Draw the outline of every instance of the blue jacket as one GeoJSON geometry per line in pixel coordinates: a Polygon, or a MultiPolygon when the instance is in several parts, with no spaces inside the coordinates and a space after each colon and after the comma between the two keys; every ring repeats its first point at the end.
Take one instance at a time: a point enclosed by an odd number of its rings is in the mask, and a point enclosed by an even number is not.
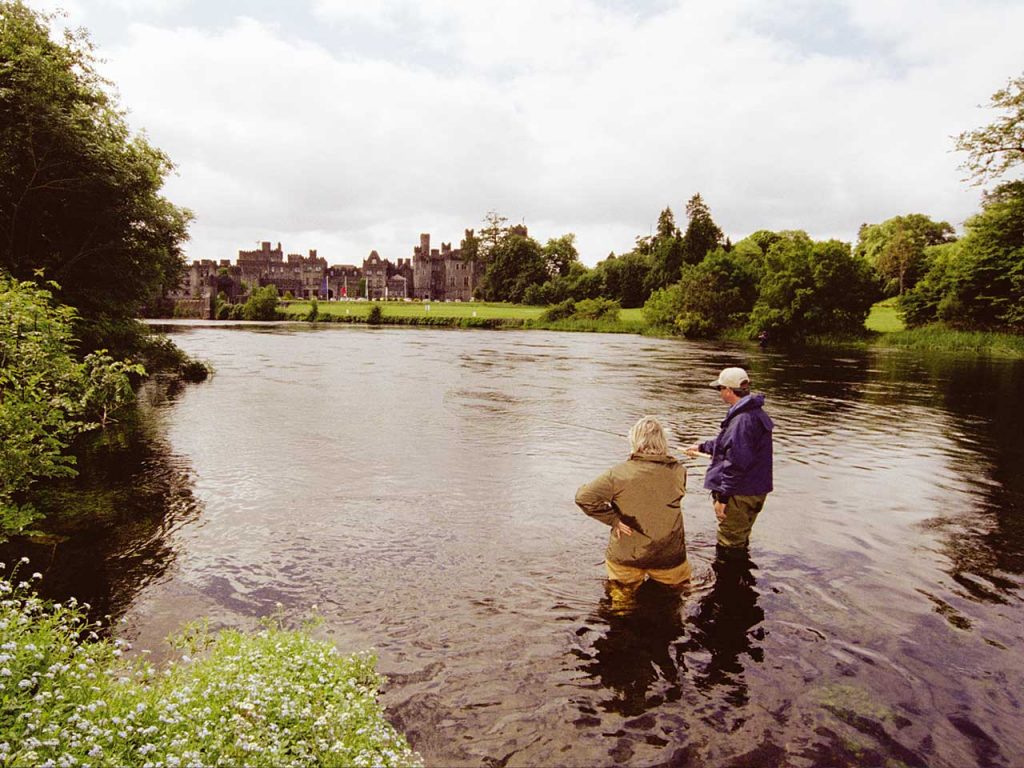
{"type": "Polygon", "coordinates": [[[717,438],[700,443],[700,451],[713,456],[705,475],[704,488],[727,495],[762,495],[773,491],[772,466],[773,462],[772,443],[773,422],[762,407],[765,399],[760,393],[746,396],[731,406],[721,424],[721,430],[717,438]]]}

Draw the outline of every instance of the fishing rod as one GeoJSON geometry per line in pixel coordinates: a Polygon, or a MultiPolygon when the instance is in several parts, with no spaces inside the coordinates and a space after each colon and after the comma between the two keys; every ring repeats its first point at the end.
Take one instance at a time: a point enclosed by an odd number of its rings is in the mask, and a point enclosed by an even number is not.
{"type": "MultiPolygon", "coordinates": [[[[624,439],[628,439],[628,435],[618,432],[590,426],[543,417],[535,416],[538,420],[557,425],[596,432],[613,436],[624,439]]],[[[689,459],[695,459],[699,457],[690,456],[686,453],[686,449],[678,445],[670,445],[669,448],[674,448],[682,453],[689,459]]]]}

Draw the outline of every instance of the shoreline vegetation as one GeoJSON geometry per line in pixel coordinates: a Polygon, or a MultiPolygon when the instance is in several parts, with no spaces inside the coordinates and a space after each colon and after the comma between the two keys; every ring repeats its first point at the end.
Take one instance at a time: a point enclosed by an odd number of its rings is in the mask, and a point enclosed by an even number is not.
{"type": "MultiPolygon", "coordinates": [[[[512,329],[635,334],[667,338],[681,338],[678,333],[653,327],[646,322],[640,308],[620,310],[617,317],[594,319],[572,318],[544,320],[545,307],[485,302],[448,303],[442,302],[322,302],[295,301],[281,303],[277,311],[278,319],[301,322],[492,329],[512,329]],[[381,310],[373,323],[368,320],[374,306],[381,310]]],[[[859,335],[812,337],[804,342],[816,346],[873,346],[1024,359],[1024,336],[1002,332],[969,331],[953,329],[937,324],[908,329],[901,318],[895,297],[874,304],[865,322],[865,334],[859,335]]],[[[725,331],[719,338],[730,342],[753,344],[745,332],[725,331]]]]}
{"type": "Polygon", "coordinates": [[[211,634],[203,622],[187,626],[170,641],[179,655],[158,669],[134,654],[123,640],[100,637],[104,627],[86,620],[87,605],[53,603],[38,598],[31,584],[42,577],[17,573],[29,564],[24,558],[7,573],[0,563],[0,761],[4,765],[77,765],[420,766],[423,762],[400,733],[386,721],[376,695],[385,679],[376,672],[372,653],[340,654],[333,643],[314,638],[310,627],[290,631],[271,618],[260,632],[248,633],[227,629],[211,634]]]}

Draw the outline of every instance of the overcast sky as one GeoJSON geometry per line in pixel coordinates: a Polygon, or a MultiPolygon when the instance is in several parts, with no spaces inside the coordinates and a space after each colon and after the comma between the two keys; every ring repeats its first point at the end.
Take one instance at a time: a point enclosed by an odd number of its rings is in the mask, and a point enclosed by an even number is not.
{"type": "Polygon", "coordinates": [[[168,198],[195,211],[188,258],[229,258],[263,240],[280,241],[288,253],[316,248],[331,263],[360,263],[372,248],[390,260],[411,255],[420,231],[456,244],[492,208],[542,241],[573,231],[585,264],[631,248],[637,235],[650,233],[661,209],[670,205],[684,227],[686,199],[700,191],[720,226],[734,241],[758,229],[804,229],[815,237],[854,240],[860,224],[916,211],[960,226],[978,207],[981,191],[964,183],[951,136],[991,121],[995,113],[983,106],[994,91],[1024,71],[1024,0],[911,1],[897,0],[299,0],[32,0],[37,9],[65,8],[68,23],[89,28],[105,75],[115,82],[131,125],[170,155],[178,170],[164,188],[168,198]]]}

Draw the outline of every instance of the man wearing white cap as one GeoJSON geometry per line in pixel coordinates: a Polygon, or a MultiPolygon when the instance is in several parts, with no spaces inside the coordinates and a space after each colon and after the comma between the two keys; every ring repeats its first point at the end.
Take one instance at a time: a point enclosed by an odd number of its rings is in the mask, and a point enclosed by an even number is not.
{"type": "Polygon", "coordinates": [[[704,487],[711,491],[718,524],[717,542],[720,548],[734,550],[747,547],[753,523],[763,507],[767,494],[772,491],[772,439],[773,421],[763,409],[764,395],[751,393],[749,377],[743,368],[731,367],[723,370],[710,385],[718,390],[721,401],[729,407],[717,438],[689,446],[685,452],[692,457],[700,453],[710,454],[712,458],[704,479],[704,487]]]}

